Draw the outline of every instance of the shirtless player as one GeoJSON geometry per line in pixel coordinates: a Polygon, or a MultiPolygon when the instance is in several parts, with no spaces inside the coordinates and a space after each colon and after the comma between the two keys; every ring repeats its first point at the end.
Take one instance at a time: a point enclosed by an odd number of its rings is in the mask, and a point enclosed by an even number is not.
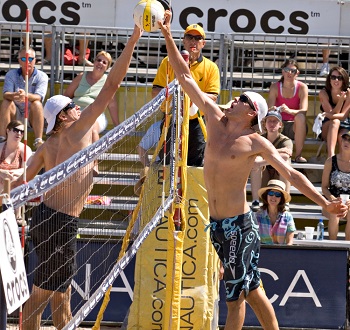
{"type": "MultiPolygon", "coordinates": [[[[40,328],[41,317],[46,305],[50,301],[54,326],[58,329],[62,329],[72,317],[70,305],[71,287],[71,281],[75,271],[76,239],[78,223],[78,218],[83,208],[86,198],[92,189],[93,179],[92,174],[93,162],[78,171],[68,179],[46,193],[43,202],[34,210],[32,219],[30,232],[39,260],[39,265],[35,271],[33,288],[29,299],[24,306],[23,315],[23,330],[36,330],[40,328]]],[[[82,112],[70,98],[60,95],[51,97],[46,103],[44,109],[44,115],[48,123],[47,134],[51,134],[45,143],[35,153],[27,169],[27,179],[31,180],[43,168],[47,171],[66,160],[70,157],[91,144],[92,128],[96,120],[105,109],[126,75],[135,45],[142,34],[142,32],[136,25],[122,53],[114,64],[102,89],[95,101],[82,112]]],[[[17,186],[23,182],[23,178],[19,178],[13,186],[17,186]]]]}
{"type": "Polygon", "coordinates": [[[191,76],[190,71],[177,48],[170,31],[171,11],[166,11],[164,21],[158,21],[165,39],[170,63],[182,87],[192,100],[205,114],[207,133],[207,143],[205,151],[204,172],[204,177],[207,190],[211,225],[210,232],[212,241],[224,266],[224,275],[228,312],[225,329],[242,329],[245,313],[245,300],[250,304],[263,328],[271,330],[278,329],[278,323],[272,306],[265,294],[259,286],[260,282],[260,275],[257,265],[259,256],[260,242],[257,222],[246,200],[246,184],[256,156],[260,155],[284,177],[309,198],[332,213],[346,215],[347,207],[338,199],[333,202],[327,201],[301,173],[295,170],[283,160],[271,143],[253,130],[252,126],[265,116],[267,112],[267,104],[261,95],[253,92],[247,92],[232,101],[231,107],[222,112],[216,103],[202,92],[191,76]]]}

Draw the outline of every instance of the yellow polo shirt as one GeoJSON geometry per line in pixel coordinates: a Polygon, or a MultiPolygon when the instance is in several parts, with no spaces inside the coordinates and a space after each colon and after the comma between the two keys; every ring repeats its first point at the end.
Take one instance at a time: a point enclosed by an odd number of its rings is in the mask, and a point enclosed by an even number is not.
{"type": "MultiPolygon", "coordinates": [[[[206,93],[219,95],[220,91],[220,77],[219,70],[216,64],[202,55],[201,54],[197,61],[191,64],[190,68],[191,74],[194,79],[201,90],[206,93]]],[[[153,87],[158,87],[162,88],[166,87],[167,77],[167,71],[168,59],[166,56],[162,61],[159,67],[155,78],[153,82],[153,87]]],[[[173,70],[169,63],[169,72],[168,83],[175,79],[175,75],[173,70]]],[[[160,109],[165,113],[165,103],[164,101],[160,109]]],[[[197,114],[189,118],[193,119],[197,117],[197,114]]],[[[204,114],[200,111],[201,115],[204,114]]]]}

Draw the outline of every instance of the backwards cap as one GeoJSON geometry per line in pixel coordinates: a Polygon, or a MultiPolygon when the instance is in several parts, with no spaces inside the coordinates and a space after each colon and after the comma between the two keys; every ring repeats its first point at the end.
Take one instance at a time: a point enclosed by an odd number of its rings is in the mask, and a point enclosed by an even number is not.
{"type": "Polygon", "coordinates": [[[264,97],[263,97],[259,94],[255,92],[244,92],[245,95],[249,98],[258,114],[258,124],[260,132],[263,132],[261,124],[261,122],[265,117],[268,111],[268,108],[267,103],[264,97]]]}
{"type": "Polygon", "coordinates": [[[62,95],[55,95],[47,100],[45,105],[44,108],[44,116],[48,124],[46,132],[46,134],[49,134],[53,129],[56,121],[56,117],[60,112],[63,109],[72,101],[70,98],[62,95]]]}

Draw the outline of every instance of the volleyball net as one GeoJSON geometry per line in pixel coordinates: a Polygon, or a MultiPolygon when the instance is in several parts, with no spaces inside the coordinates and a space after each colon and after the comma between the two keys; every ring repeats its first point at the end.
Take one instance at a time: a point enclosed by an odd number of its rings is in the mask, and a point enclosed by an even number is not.
{"type": "MultiPolygon", "coordinates": [[[[74,203],[77,197],[72,195],[73,185],[81,181],[82,172],[94,166],[98,173],[93,179],[94,185],[87,198],[78,223],[78,243],[76,256],[79,260],[72,284],[72,320],[63,329],[75,329],[94,311],[99,310],[94,329],[98,328],[109,302],[112,284],[122,273],[132,259],[137,255],[135,270],[135,285],[133,289],[133,301],[126,324],[127,329],[150,328],[154,322],[154,301],[160,301],[162,306],[160,322],[167,328],[178,329],[181,323],[193,322],[181,317],[182,310],[197,315],[196,324],[202,329],[213,329],[216,321],[218,295],[217,278],[218,261],[204,230],[208,222],[206,194],[201,169],[186,167],[187,153],[181,147],[187,144],[189,99],[181,93],[178,84],[174,81],[156,97],[129,118],[103,136],[98,141],[73,156],[63,163],[37,177],[26,184],[11,191],[11,202],[14,208],[25,206],[25,216],[30,225],[34,208],[39,205],[42,194],[49,194],[60,186],[69,197],[69,203],[74,203]],[[146,151],[151,163],[146,177],[140,177],[143,167],[139,159],[139,143],[145,132],[161,141],[146,151]],[[158,109],[168,93],[172,96],[172,116],[164,116],[158,109]],[[170,136],[171,143],[165,143],[168,162],[158,160],[165,136],[170,136]],[[164,264],[165,269],[161,279],[155,277],[154,268],[164,264]],[[194,301],[204,301],[195,306],[194,301]],[[190,197],[186,196],[188,188],[190,197]],[[154,290],[154,284],[159,288],[154,290]]],[[[37,266],[35,249],[30,236],[26,238],[25,255],[27,274],[30,284],[37,266]]],[[[51,324],[53,311],[46,307],[42,320],[42,326],[51,324]]],[[[57,263],[56,268],[58,272],[63,265],[57,263]]],[[[46,220],[49,228],[51,218],[46,220]]]]}

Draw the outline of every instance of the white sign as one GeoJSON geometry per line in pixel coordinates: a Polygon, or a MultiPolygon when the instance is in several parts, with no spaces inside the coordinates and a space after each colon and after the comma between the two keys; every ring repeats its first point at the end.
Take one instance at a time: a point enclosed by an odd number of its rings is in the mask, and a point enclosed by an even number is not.
{"type": "Polygon", "coordinates": [[[0,242],[4,242],[6,244],[0,244],[0,259],[1,261],[0,266],[2,279],[7,306],[8,315],[10,314],[22,305],[29,297],[29,291],[23,257],[18,230],[18,226],[14,214],[14,210],[11,208],[0,214],[0,242]]]}
{"type": "MultiPolygon", "coordinates": [[[[262,1],[252,0],[218,0],[214,1],[208,0],[195,1],[177,0],[171,2],[173,14],[172,30],[184,30],[189,24],[200,23],[206,32],[225,33],[262,33],[312,35],[346,36],[350,28],[350,2],[343,0],[266,0],[262,1]]],[[[100,0],[80,1],[28,0],[24,1],[14,0],[0,0],[0,21],[15,22],[26,22],[26,10],[29,9],[30,22],[60,25],[103,27],[111,27],[132,28],[134,24],[132,17],[133,9],[139,0],[100,0]]],[[[164,5],[168,4],[170,0],[159,0],[164,5]]]]}

